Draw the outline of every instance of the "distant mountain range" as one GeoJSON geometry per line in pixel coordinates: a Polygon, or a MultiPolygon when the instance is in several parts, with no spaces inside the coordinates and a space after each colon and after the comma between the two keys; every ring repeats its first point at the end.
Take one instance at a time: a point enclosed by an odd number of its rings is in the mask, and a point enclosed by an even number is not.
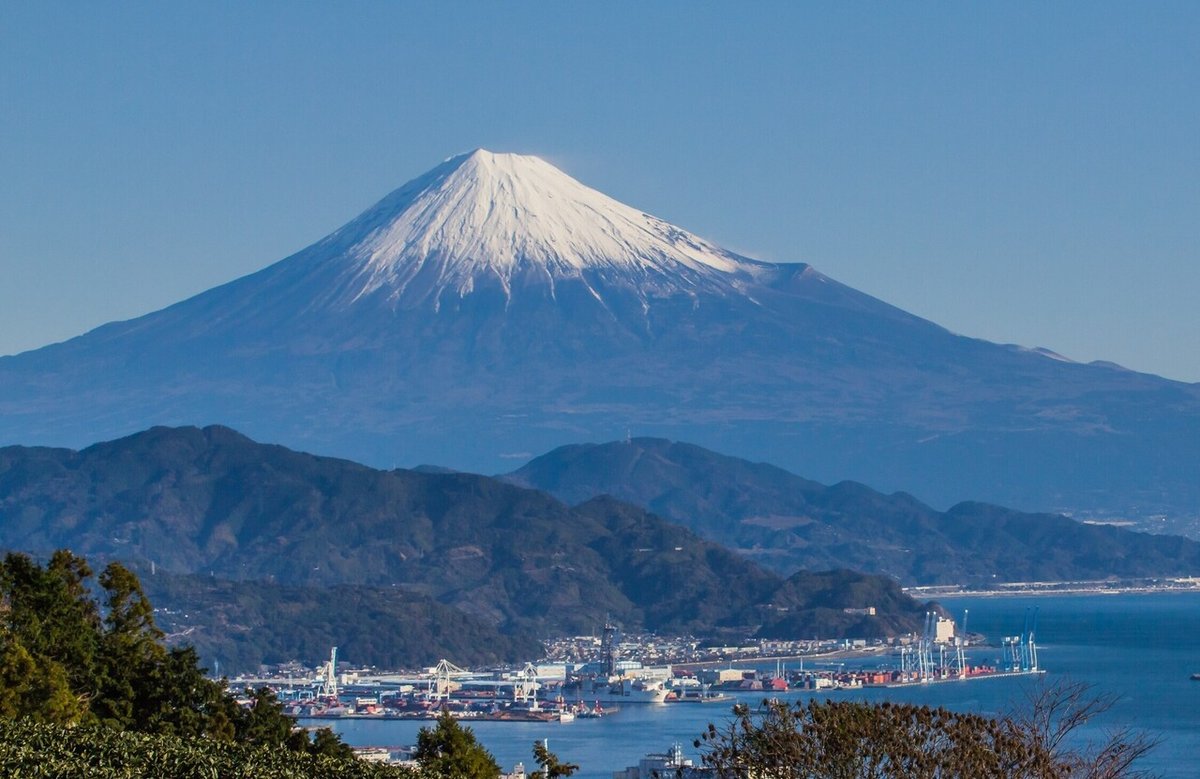
{"type": "Polygon", "coordinates": [[[1083,524],[1059,515],[1024,513],[982,503],[960,503],[942,513],[903,493],[886,495],[852,481],[827,487],[771,465],[725,456],[694,445],[639,437],[623,442],[565,446],[535,459],[504,478],[513,483],[543,490],[570,504],[606,495],[635,504],[744,554],[785,575],[801,569],[849,568],[892,576],[908,585],[950,583],[990,584],[997,581],[1068,580],[1200,574],[1200,542],[1173,536],[1149,535],[1115,527],[1083,524]]]}
{"type": "Polygon", "coordinates": [[[382,634],[407,629],[428,641],[411,662],[450,652],[469,635],[486,640],[491,630],[525,639],[493,645],[493,654],[508,656],[549,633],[592,633],[610,617],[633,629],[743,637],[761,629],[803,637],[894,634],[918,629],[926,607],[903,594],[892,579],[846,572],[796,574],[787,580],[712,542],[626,503],[600,497],[571,508],[545,493],[470,474],[379,471],[344,460],[318,457],[255,442],[225,427],[151,430],[82,450],[12,447],[0,449],[0,548],[42,553],[65,546],[93,560],[122,559],[137,568],[160,603],[176,613],[203,612],[198,618],[172,621],[174,631],[199,626],[221,631],[228,648],[209,650],[249,662],[313,642],[313,618],[329,624],[329,644],[358,635],[360,643],[346,645],[347,656],[370,663],[396,650],[364,651],[365,624],[376,624],[382,634]],[[275,620],[276,642],[249,647],[263,619],[275,620]],[[878,607],[877,618],[845,613],[844,608],[878,607]],[[319,614],[335,600],[346,611],[336,618],[319,614]]]}
{"type": "Polygon", "coordinates": [[[1031,510],[1072,510],[1112,516],[1200,514],[1200,387],[1100,364],[1080,365],[1041,350],[999,345],[958,335],[838,283],[806,264],[771,264],[750,260],[584,186],[539,159],[479,151],[453,158],[402,187],[323,240],[265,269],[135,320],[108,324],[72,340],[0,360],[0,442],[78,447],[158,425],[225,423],[262,439],[384,466],[427,462],[491,473],[564,443],[617,438],[627,430],[678,439],[771,462],[828,482],[851,478],[888,490],[905,489],[938,507],[973,498],[1031,510]]]}

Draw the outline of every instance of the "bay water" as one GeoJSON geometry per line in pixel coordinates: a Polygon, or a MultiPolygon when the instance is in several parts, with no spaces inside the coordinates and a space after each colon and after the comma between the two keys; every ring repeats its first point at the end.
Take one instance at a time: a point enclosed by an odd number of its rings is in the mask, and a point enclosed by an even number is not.
{"type": "MultiPolygon", "coordinates": [[[[1102,740],[1107,731],[1128,724],[1163,740],[1138,767],[1169,779],[1200,779],[1200,682],[1189,680],[1190,674],[1200,672],[1200,592],[1101,595],[1003,596],[946,599],[942,602],[960,623],[966,610],[969,632],[984,634],[995,647],[973,648],[969,660],[982,663],[999,657],[1001,637],[1020,634],[1027,616],[1037,612],[1039,659],[1048,684],[1063,679],[1090,684],[1095,693],[1114,697],[1112,708],[1079,731],[1077,743],[1102,740]]],[[[612,717],[563,723],[469,722],[476,735],[507,771],[520,760],[532,768],[531,752],[534,741],[548,738],[550,749],[561,758],[580,765],[579,779],[610,777],[613,771],[636,763],[646,753],[666,751],[673,743],[682,743],[685,754],[700,762],[693,744],[710,722],[719,726],[731,720],[730,704],[670,704],[663,706],[628,705],[612,717]]],[[[781,698],[796,699],[815,694],[835,699],[894,700],[999,715],[1020,707],[1038,683],[1029,677],[1006,677],[900,688],[811,693],[791,691],[781,698]]],[[[415,743],[418,730],[430,722],[355,720],[308,722],[332,727],[350,745],[400,746],[415,743]]],[[[742,695],[740,700],[757,705],[764,693],[742,695]]],[[[896,661],[887,656],[865,661],[872,665],[896,661]]]]}

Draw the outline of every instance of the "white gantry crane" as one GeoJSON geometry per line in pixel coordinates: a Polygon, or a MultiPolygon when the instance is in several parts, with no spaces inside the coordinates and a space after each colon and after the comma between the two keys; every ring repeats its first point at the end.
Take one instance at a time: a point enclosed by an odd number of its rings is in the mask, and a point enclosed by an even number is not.
{"type": "Polygon", "coordinates": [[[331,650],[329,661],[318,671],[316,696],[322,698],[329,698],[336,699],[338,694],[338,684],[336,672],[337,654],[338,647],[334,646],[331,650]]]}
{"type": "Polygon", "coordinates": [[[451,694],[459,685],[454,681],[454,677],[468,675],[468,671],[455,665],[446,659],[441,659],[434,669],[433,680],[433,697],[437,700],[448,700],[451,694]]]}
{"type": "Polygon", "coordinates": [[[537,693],[541,686],[538,680],[537,668],[531,663],[527,663],[514,680],[514,702],[521,704],[535,711],[539,709],[537,693]]]}

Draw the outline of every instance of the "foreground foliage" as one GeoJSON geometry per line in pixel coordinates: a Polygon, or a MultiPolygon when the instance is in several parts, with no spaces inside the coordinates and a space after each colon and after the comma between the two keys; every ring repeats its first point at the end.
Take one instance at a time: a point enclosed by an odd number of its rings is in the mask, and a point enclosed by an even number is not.
{"type": "Polygon", "coordinates": [[[209,680],[191,647],[165,648],[149,602],[136,575],[117,562],[109,564],[95,580],[85,559],[60,549],[44,567],[23,554],[10,553],[0,563],[0,720],[25,720],[56,725],[96,726],[115,731],[131,731],[217,742],[241,743],[346,758],[352,751],[330,732],[311,740],[305,731],[297,731],[270,690],[248,691],[250,706],[240,705],[222,681],[209,680]]]}
{"type": "Polygon", "coordinates": [[[578,764],[562,762],[555,753],[549,751],[548,747],[544,741],[534,742],[533,753],[535,762],[539,765],[539,769],[531,774],[531,779],[558,779],[571,776],[581,768],[578,764]]]}
{"type": "Polygon", "coordinates": [[[431,779],[497,779],[502,771],[494,758],[477,740],[472,729],[462,725],[446,711],[438,719],[435,726],[420,728],[413,757],[421,768],[421,776],[431,779]]]}
{"type": "Polygon", "coordinates": [[[219,742],[208,739],[185,739],[172,736],[117,731],[101,726],[66,727],[24,720],[20,721],[0,721],[0,775],[37,779],[206,779],[387,779],[409,779],[415,775],[404,768],[367,763],[356,759],[304,754],[264,746],[219,742]]]}
{"type": "Polygon", "coordinates": [[[766,779],[1130,779],[1144,775],[1133,770],[1133,764],[1158,742],[1128,728],[1109,733],[1105,742],[1091,749],[1074,749],[1071,735],[1089,719],[1105,710],[1112,701],[1092,696],[1086,685],[1066,683],[1036,689],[1022,713],[997,718],[905,703],[869,703],[810,699],[793,704],[767,700],[757,713],[742,703],[734,708],[735,719],[723,730],[711,725],[695,746],[705,748],[704,762],[715,769],[719,777],[766,779]]]}

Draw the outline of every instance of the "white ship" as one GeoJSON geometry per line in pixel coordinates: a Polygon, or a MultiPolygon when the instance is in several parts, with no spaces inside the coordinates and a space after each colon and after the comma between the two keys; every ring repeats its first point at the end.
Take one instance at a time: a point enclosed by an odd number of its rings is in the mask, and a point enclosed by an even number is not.
{"type": "Polygon", "coordinates": [[[572,695],[578,695],[581,700],[589,703],[596,702],[602,707],[636,703],[663,704],[672,690],[667,686],[672,677],[671,666],[643,667],[639,661],[618,659],[618,650],[620,639],[619,629],[611,624],[605,624],[600,659],[588,664],[569,680],[572,695]]]}
{"type": "Polygon", "coordinates": [[[589,704],[597,703],[602,707],[618,706],[637,703],[656,704],[664,703],[670,691],[662,679],[622,676],[620,677],[600,677],[580,680],[578,689],[568,694],[578,695],[580,700],[589,704]]]}

